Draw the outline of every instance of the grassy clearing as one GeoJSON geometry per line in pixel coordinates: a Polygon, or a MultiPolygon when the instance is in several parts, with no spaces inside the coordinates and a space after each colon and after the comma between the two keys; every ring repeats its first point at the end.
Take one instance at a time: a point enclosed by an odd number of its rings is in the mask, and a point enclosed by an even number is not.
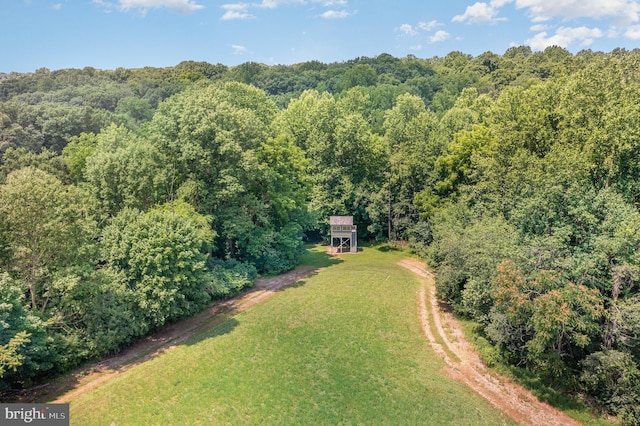
{"type": "Polygon", "coordinates": [[[326,267],[321,273],[220,324],[187,344],[134,368],[71,401],[71,424],[131,425],[254,424],[425,424],[496,425],[513,423],[463,385],[442,375],[443,362],[429,349],[419,327],[416,302],[418,287],[416,276],[395,264],[405,254],[368,247],[361,254],[345,255],[341,261],[326,256],[323,248],[315,248],[302,260],[307,264],[326,267]]]}

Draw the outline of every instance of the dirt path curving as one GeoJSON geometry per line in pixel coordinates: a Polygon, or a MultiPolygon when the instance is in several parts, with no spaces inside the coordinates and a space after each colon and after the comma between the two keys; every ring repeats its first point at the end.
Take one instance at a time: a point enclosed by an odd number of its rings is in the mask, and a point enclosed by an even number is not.
{"type": "Polygon", "coordinates": [[[489,371],[465,338],[459,324],[451,314],[440,309],[435,293],[435,283],[432,274],[427,271],[424,263],[406,258],[398,263],[422,278],[418,304],[420,321],[424,333],[434,351],[444,359],[448,374],[464,383],[488,401],[495,407],[520,424],[536,426],[544,425],[557,426],[579,425],[581,424],[547,404],[540,401],[530,392],[522,387],[511,382],[508,378],[489,371]]]}
{"type": "Polygon", "coordinates": [[[277,292],[302,280],[318,272],[318,268],[300,267],[272,278],[259,278],[251,289],[235,297],[211,305],[204,311],[188,319],[166,326],[158,332],[141,340],[126,348],[117,354],[85,367],[50,383],[27,390],[18,398],[21,402],[43,402],[64,403],[139,364],[161,354],[199,334],[223,322],[232,316],[267,299],[277,292]]]}
{"type": "MultiPolygon", "coordinates": [[[[465,338],[459,325],[450,313],[441,311],[435,295],[435,286],[432,275],[426,269],[424,263],[406,258],[398,263],[422,278],[418,302],[419,315],[423,331],[433,350],[443,358],[446,364],[446,373],[464,383],[490,402],[494,406],[519,423],[525,425],[579,425],[579,423],[548,405],[541,402],[527,390],[494,373],[489,372],[465,338]]],[[[318,269],[302,267],[275,277],[259,279],[249,291],[230,299],[211,305],[204,311],[186,320],[167,326],[160,331],[126,348],[119,353],[61,378],[49,384],[30,389],[19,399],[24,402],[68,402],[79,395],[92,389],[141,363],[161,354],[199,334],[223,322],[232,316],[267,299],[279,291],[317,273],[318,269]]]]}

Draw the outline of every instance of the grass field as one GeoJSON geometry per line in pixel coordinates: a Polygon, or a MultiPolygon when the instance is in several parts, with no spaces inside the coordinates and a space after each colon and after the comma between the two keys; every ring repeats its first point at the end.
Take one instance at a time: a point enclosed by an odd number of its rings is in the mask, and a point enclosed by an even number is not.
{"type": "Polygon", "coordinates": [[[406,253],[366,247],[360,254],[344,255],[342,259],[331,258],[324,253],[324,248],[315,247],[303,258],[304,263],[325,267],[320,273],[237,315],[184,345],[178,346],[165,354],[131,369],[98,387],[79,396],[71,402],[71,423],[79,425],[150,425],[291,424],[314,425],[360,424],[421,425],[497,425],[513,423],[467,388],[442,374],[443,363],[430,349],[421,332],[417,316],[416,298],[418,283],[412,273],[395,264],[406,253]]]}

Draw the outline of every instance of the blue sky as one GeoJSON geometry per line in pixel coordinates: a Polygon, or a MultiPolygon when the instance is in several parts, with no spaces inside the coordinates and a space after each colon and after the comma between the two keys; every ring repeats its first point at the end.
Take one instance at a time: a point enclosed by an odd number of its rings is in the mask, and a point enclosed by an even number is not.
{"type": "Polygon", "coordinates": [[[584,49],[607,52],[617,47],[632,49],[640,46],[640,0],[489,0],[483,1],[433,0],[153,0],[3,0],[0,12],[0,72],[30,72],[42,67],[52,69],[93,67],[103,69],[173,66],[184,60],[204,61],[232,66],[249,61],[275,65],[317,60],[328,63],[387,53],[397,57],[412,55],[423,57],[443,56],[455,49],[475,56],[488,50],[501,55],[511,46],[528,45],[535,51],[551,45],[559,45],[574,53],[584,49]]]}

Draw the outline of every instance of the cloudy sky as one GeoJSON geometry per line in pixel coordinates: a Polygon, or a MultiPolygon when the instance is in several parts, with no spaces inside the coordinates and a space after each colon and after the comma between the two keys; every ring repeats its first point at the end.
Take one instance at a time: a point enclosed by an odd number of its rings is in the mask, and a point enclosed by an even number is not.
{"type": "Polygon", "coordinates": [[[640,0],[491,0],[485,1],[445,0],[277,0],[236,1],[232,0],[3,0],[0,13],[0,72],[29,72],[41,67],[52,69],[93,67],[104,69],[172,66],[186,59],[231,65],[252,61],[268,64],[291,64],[311,60],[319,60],[327,63],[386,53],[399,57],[411,54],[420,57],[444,56],[455,49],[474,56],[486,51],[501,54],[511,46],[528,45],[535,51],[557,44],[574,53],[584,49],[607,52],[617,47],[632,49],[640,46],[640,0]]]}

